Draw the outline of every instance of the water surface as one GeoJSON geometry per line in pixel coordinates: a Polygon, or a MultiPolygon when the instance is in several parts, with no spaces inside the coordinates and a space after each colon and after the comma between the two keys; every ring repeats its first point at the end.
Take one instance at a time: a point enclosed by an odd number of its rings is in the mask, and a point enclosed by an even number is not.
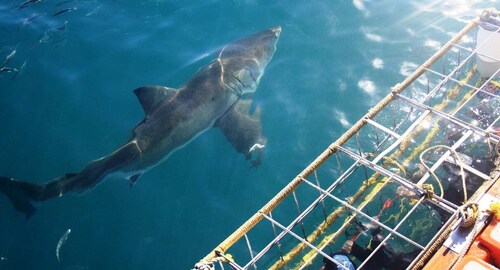
{"type": "Polygon", "coordinates": [[[0,269],[188,269],[248,218],[383,96],[428,57],[467,21],[483,9],[494,5],[495,1],[406,1],[399,3],[392,1],[257,1],[43,1],[18,8],[23,1],[8,1],[0,3],[0,62],[15,49],[16,53],[8,65],[23,71],[16,75],[5,72],[0,74],[0,119],[2,126],[0,137],[0,175],[41,183],[67,172],[77,172],[89,161],[110,153],[129,138],[131,129],[143,118],[143,111],[132,92],[136,87],[147,84],[178,87],[203,65],[209,62],[217,48],[243,36],[278,25],[283,28],[277,51],[254,97],[255,104],[261,106],[263,129],[268,141],[262,166],[255,170],[233,149],[218,130],[210,130],[149,172],[131,189],[123,179],[110,179],[84,195],[68,195],[39,205],[37,213],[29,220],[14,210],[5,196],[0,196],[0,258],[0,269]],[[60,263],[55,251],[58,240],[70,227],[72,232],[60,250],[60,263]]]}

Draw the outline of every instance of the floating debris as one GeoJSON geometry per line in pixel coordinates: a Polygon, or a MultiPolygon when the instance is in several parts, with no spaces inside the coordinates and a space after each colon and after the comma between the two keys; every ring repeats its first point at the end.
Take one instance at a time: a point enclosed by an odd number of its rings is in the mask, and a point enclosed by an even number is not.
{"type": "Polygon", "coordinates": [[[56,249],[56,256],[59,263],[60,261],[59,252],[61,247],[66,241],[68,237],[71,232],[71,229],[68,229],[61,237],[58,242],[56,249]]]}

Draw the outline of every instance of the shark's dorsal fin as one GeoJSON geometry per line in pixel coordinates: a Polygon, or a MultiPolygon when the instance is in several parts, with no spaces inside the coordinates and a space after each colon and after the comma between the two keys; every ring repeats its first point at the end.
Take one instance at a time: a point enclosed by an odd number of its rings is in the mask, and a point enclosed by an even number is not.
{"type": "Polygon", "coordinates": [[[150,115],[158,106],[160,104],[164,101],[169,99],[177,93],[177,89],[160,86],[142,86],[134,90],[134,92],[138,98],[145,112],[146,116],[150,115]]]}

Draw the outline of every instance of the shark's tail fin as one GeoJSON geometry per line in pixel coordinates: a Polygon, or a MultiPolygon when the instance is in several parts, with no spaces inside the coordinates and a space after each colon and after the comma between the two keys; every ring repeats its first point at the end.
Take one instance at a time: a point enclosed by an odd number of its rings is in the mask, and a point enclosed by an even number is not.
{"type": "Polygon", "coordinates": [[[0,189],[11,201],[15,209],[26,214],[26,218],[30,217],[35,213],[36,209],[33,205],[31,201],[37,201],[42,191],[42,186],[37,184],[21,181],[6,177],[0,177],[0,189]]]}
{"type": "MultiPolygon", "coordinates": [[[[43,201],[58,197],[69,192],[83,192],[94,187],[105,178],[108,173],[115,171],[134,159],[140,156],[141,152],[136,142],[132,141],[117,150],[109,156],[91,162],[85,166],[83,170],[78,173],[68,173],[42,184],[38,184],[17,180],[7,177],[0,177],[0,191],[4,193],[11,201],[16,210],[25,213],[27,218],[33,215],[37,209],[31,203],[35,201],[43,201]]],[[[130,183],[134,184],[141,174],[137,174],[130,177],[130,183]]]]}

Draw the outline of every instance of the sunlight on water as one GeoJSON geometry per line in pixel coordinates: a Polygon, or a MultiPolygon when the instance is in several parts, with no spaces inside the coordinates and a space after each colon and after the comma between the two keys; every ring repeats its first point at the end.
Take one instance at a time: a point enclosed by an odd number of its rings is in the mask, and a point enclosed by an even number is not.
{"type": "Polygon", "coordinates": [[[404,76],[407,76],[411,74],[418,66],[416,63],[408,62],[404,61],[401,65],[400,70],[400,74],[404,76]]]}
{"type": "Polygon", "coordinates": [[[375,83],[372,81],[368,79],[364,79],[359,81],[358,82],[358,87],[362,89],[365,92],[371,95],[375,93],[376,89],[375,83]]]}
{"type": "Polygon", "coordinates": [[[495,1],[374,1],[358,0],[337,2],[317,0],[297,4],[269,1],[139,1],[87,0],[33,1],[10,0],[0,3],[0,103],[0,115],[2,122],[0,175],[41,183],[67,173],[78,172],[86,164],[115,150],[130,138],[132,129],[144,118],[144,112],[132,90],[144,85],[181,86],[202,67],[214,59],[219,49],[229,42],[259,31],[280,25],[282,30],[277,50],[253,96],[252,112],[260,106],[263,134],[267,140],[261,167],[251,168],[243,155],[237,153],[218,129],[211,129],[175,153],[163,163],[147,173],[131,188],[125,179],[111,179],[80,196],[67,196],[37,204],[37,213],[28,220],[14,209],[6,197],[0,193],[0,269],[188,269],[263,205],[333,141],[361,117],[397,83],[412,72],[471,18],[487,7],[498,5],[495,1]],[[67,228],[72,228],[71,240],[63,245],[60,264],[54,254],[58,239],[67,228]]]}
{"type": "Polygon", "coordinates": [[[376,58],[372,60],[372,66],[376,69],[383,69],[384,65],[384,64],[383,60],[379,58],[376,58]]]}
{"type": "Polygon", "coordinates": [[[424,41],[424,45],[431,48],[435,50],[437,50],[441,47],[441,43],[438,41],[430,39],[428,39],[424,41]]]}

